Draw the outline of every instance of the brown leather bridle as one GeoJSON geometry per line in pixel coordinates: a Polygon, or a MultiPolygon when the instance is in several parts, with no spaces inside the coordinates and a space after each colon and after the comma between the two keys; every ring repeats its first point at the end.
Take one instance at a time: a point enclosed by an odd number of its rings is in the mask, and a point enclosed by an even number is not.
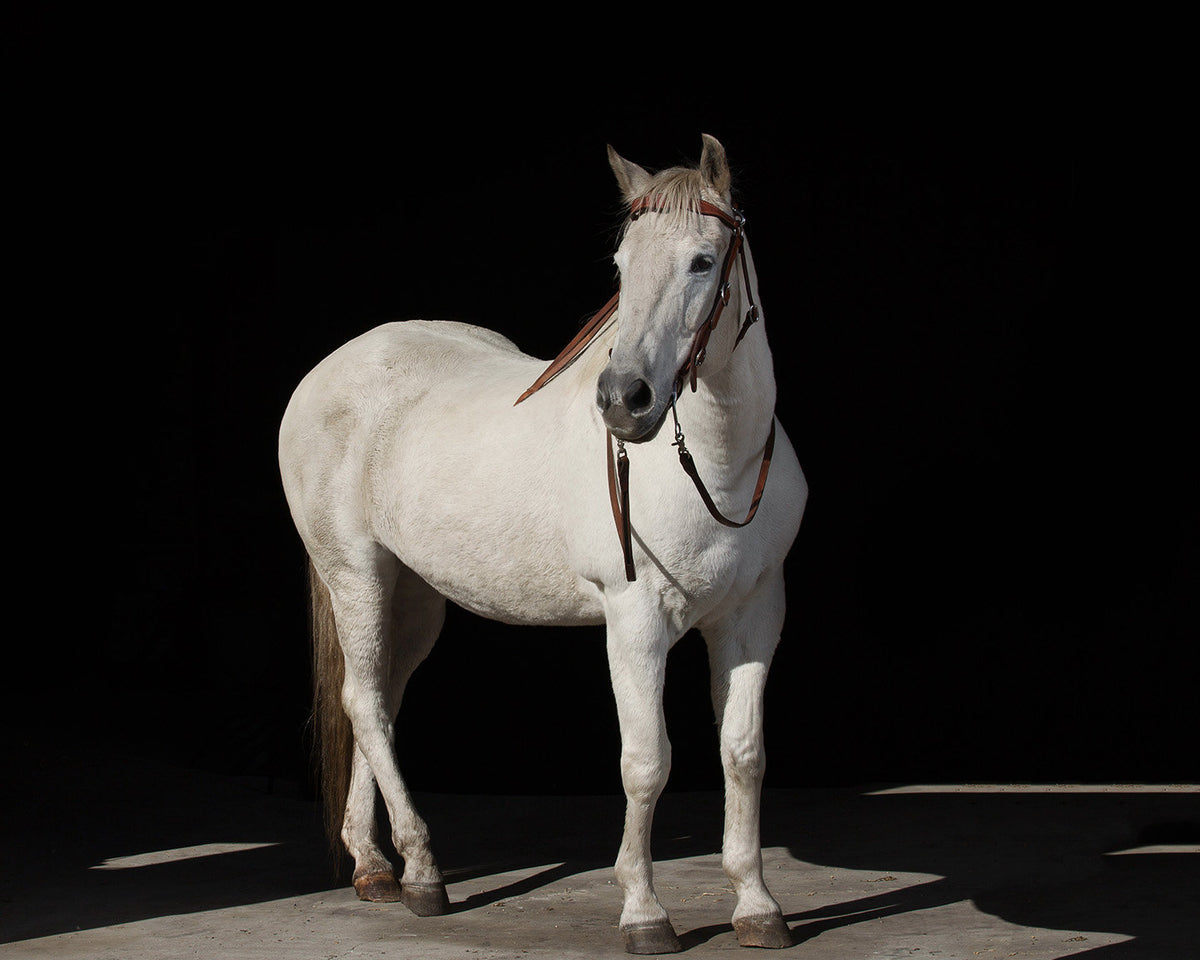
{"type": "MultiPolygon", "coordinates": [[[[730,214],[706,200],[693,200],[688,206],[702,215],[716,217],[733,232],[723,263],[720,282],[706,318],[695,335],[688,357],[676,375],[671,402],[676,445],[682,468],[691,479],[710,514],[723,525],[738,528],[748,525],[756,515],[765,487],[775,440],[775,418],[772,419],[752,500],[744,520],[736,521],[722,515],[706,488],[685,442],[676,411],[676,401],[685,381],[695,392],[699,367],[703,364],[709,340],[730,298],[730,278],[735,261],[740,262],[746,295],[750,303],[734,344],[734,350],[759,317],[758,307],[753,301],[744,244],[745,215],[735,206],[730,214]]],[[[616,453],[614,457],[612,432],[606,431],[607,472],[611,507],[623,551],[626,577],[630,583],[636,580],[632,549],[629,503],[629,461],[623,440],[616,438],[616,453]]],[[[539,377],[513,404],[518,404],[550,382],[575,361],[615,316],[619,300],[619,291],[587,323],[539,377]]],[[[661,197],[646,196],[634,201],[630,213],[632,221],[649,212],[663,212],[666,208],[661,197]]]]}
{"type": "MultiPolygon", "coordinates": [[[[750,305],[735,344],[735,349],[751,325],[759,318],[758,306],[753,303],[747,263],[743,248],[745,215],[734,205],[731,215],[709,201],[697,200],[691,202],[691,208],[703,215],[717,218],[732,231],[732,237],[722,267],[720,282],[706,318],[696,333],[688,359],[678,373],[675,386],[677,395],[685,377],[689,379],[692,392],[696,390],[698,369],[703,363],[709,339],[729,301],[731,291],[730,278],[735,261],[740,261],[745,289],[750,300],[750,305]]],[[[661,198],[642,197],[631,205],[631,220],[636,220],[645,213],[665,211],[661,198]]]]}

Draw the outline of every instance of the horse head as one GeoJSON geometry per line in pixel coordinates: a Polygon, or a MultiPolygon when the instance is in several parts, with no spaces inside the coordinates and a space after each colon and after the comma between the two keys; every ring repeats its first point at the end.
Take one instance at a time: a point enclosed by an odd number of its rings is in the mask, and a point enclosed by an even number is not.
{"type": "Polygon", "coordinates": [[[652,439],[661,425],[686,372],[696,373],[720,308],[729,295],[727,284],[736,244],[740,243],[740,222],[730,197],[731,176],[725,150],[716,139],[705,134],[699,169],[672,168],[653,175],[609,148],[609,162],[631,211],[614,259],[620,275],[620,297],[616,337],[608,363],[597,379],[596,402],[607,429],[618,439],[634,442],[652,439]]]}

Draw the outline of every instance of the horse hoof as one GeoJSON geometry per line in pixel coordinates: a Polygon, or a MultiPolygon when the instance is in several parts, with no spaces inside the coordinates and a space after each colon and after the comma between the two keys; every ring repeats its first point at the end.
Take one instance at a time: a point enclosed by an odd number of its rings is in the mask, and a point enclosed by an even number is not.
{"type": "Polygon", "coordinates": [[[444,883],[403,883],[400,889],[399,900],[417,916],[440,916],[449,912],[450,904],[444,883]]]}
{"type": "Polygon", "coordinates": [[[402,896],[400,886],[391,872],[381,872],[354,878],[353,885],[360,900],[375,902],[395,902],[401,900],[402,896]]]}
{"type": "Polygon", "coordinates": [[[790,931],[780,915],[767,915],[746,917],[735,919],[733,925],[739,944],[745,947],[758,947],[778,949],[793,946],[793,940],[790,931]]]}
{"type": "Polygon", "coordinates": [[[669,920],[664,920],[621,928],[626,952],[639,955],[675,953],[682,949],[669,920]]]}

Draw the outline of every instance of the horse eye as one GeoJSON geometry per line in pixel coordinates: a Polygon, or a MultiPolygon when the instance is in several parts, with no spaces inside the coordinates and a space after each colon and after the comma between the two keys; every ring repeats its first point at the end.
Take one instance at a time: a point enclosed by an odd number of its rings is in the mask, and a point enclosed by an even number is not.
{"type": "Polygon", "coordinates": [[[690,265],[690,272],[694,274],[702,274],[707,272],[711,269],[715,262],[712,257],[705,255],[697,255],[692,261],[690,265]]]}

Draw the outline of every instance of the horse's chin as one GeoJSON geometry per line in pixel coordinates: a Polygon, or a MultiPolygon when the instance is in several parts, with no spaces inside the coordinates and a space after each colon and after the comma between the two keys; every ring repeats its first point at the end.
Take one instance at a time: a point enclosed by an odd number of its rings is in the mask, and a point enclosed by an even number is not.
{"type": "Polygon", "coordinates": [[[655,439],[666,420],[671,405],[667,404],[663,408],[655,420],[642,430],[641,426],[648,421],[645,420],[639,423],[637,428],[631,429],[623,425],[614,427],[606,422],[606,426],[612,436],[624,442],[636,444],[646,443],[655,439]]]}

